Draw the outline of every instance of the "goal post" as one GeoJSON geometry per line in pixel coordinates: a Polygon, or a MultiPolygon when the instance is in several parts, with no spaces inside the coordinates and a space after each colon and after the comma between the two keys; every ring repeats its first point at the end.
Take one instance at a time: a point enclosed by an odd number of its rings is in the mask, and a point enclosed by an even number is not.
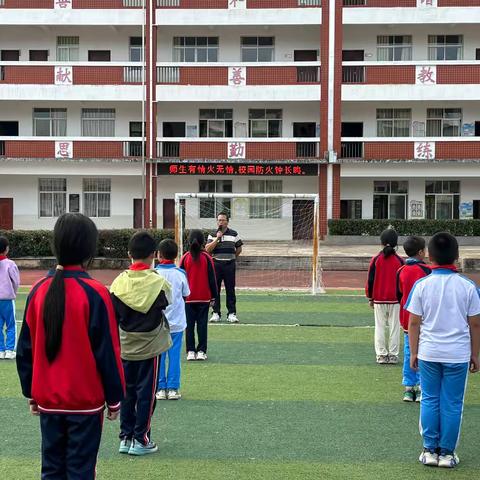
{"type": "MultiPolygon", "coordinates": [[[[175,193],[175,239],[179,247],[180,255],[184,250],[185,230],[196,229],[214,231],[216,227],[216,216],[223,211],[227,211],[231,217],[230,226],[237,231],[244,242],[246,251],[240,260],[248,256],[247,268],[251,268],[251,280],[254,276],[257,281],[264,284],[264,289],[293,289],[310,290],[312,294],[324,293],[319,253],[319,194],[293,193],[289,194],[275,193],[224,193],[175,193]],[[283,275],[291,277],[300,276],[297,270],[302,270],[302,279],[294,278],[291,285],[286,280],[278,283],[279,278],[275,274],[276,265],[283,275]],[[268,279],[262,276],[263,268],[272,272],[268,279]],[[270,235],[266,238],[262,229],[262,221],[270,235]],[[251,257],[252,245],[256,246],[255,256],[251,257]],[[267,254],[261,255],[262,248],[266,250],[267,254]],[[305,277],[310,269],[309,280],[305,277]],[[249,265],[258,263],[259,267],[249,265]]],[[[249,287],[248,272],[243,274],[245,288],[261,288],[257,286],[249,287]]]]}

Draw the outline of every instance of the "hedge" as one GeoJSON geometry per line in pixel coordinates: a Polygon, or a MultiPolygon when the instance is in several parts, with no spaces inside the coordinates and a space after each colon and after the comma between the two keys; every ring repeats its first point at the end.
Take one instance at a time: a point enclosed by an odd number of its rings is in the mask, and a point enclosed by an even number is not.
{"type": "Polygon", "coordinates": [[[352,220],[342,219],[342,220],[329,220],[329,234],[343,236],[376,236],[380,235],[382,231],[390,226],[394,228],[400,235],[413,235],[430,236],[440,231],[446,231],[456,236],[480,236],[480,220],[352,220]]]}
{"type": "MultiPolygon", "coordinates": [[[[49,257],[53,256],[51,247],[52,235],[53,231],[43,230],[30,231],[22,230],[13,230],[9,231],[0,231],[0,235],[6,236],[9,240],[10,246],[10,251],[9,256],[13,258],[28,257],[49,257]]],[[[112,258],[126,258],[128,242],[130,238],[137,230],[131,229],[122,229],[118,230],[100,230],[98,244],[97,257],[112,258]]],[[[173,230],[148,230],[158,242],[166,238],[174,238],[174,234],[173,230]]]]}

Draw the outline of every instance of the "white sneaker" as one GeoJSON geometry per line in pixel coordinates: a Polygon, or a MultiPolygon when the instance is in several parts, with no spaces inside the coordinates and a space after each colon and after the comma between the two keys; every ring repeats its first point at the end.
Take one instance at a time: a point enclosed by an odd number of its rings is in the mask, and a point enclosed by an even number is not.
{"type": "Polygon", "coordinates": [[[196,359],[200,361],[204,361],[207,360],[207,354],[205,352],[201,351],[200,350],[197,354],[196,359]]]}
{"type": "Polygon", "coordinates": [[[167,393],[165,389],[160,389],[156,394],[156,399],[159,400],[166,400],[167,398],[167,393]]]}
{"type": "Polygon", "coordinates": [[[214,323],[220,322],[221,320],[221,318],[219,314],[214,312],[210,318],[209,322],[214,323]]]}
{"type": "Polygon", "coordinates": [[[419,460],[423,465],[430,466],[438,466],[439,462],[439,457],[437,453],[434,453],[428,450],[429,449],[424,449],[421,454],[419,458],[419,460]]]}
{"type": "Polygon", "coordinates": [[[230,323],[239,323],[239,319],[237,317],[235,313],[232,313],[228,315],[227,320],[230,323]]]}
{"type": "Polygon", "coordinates": [[[181,395],[179,391],[175,389],[169,389],[168,392],[168,400],[179,400],[181,399],[181,395]]]}
{"type": "Polygon", "coordinates": [[[0,351],[0,359],[5,359],[5,351],[0,351]]]}
{"type": "Polygon", "coordinates": [[[196,354],[194,351],[190,351],[188,352],[187,353],[187,361],[195,361],[197,359],[196,354]]]}
{"type": "Polygon", "coordinates": [[[438,458],[438,467],[447,468],[453,468],[459,464],[459,459],[455,452],[453,455],[440,455],[438,458]]]}
{"type": "Polygon", "coordinates": [[[12,360],[16,358],[16,352],[14,351],[7,350],[5,353],[5,359],[12,359],[12,360]]]}

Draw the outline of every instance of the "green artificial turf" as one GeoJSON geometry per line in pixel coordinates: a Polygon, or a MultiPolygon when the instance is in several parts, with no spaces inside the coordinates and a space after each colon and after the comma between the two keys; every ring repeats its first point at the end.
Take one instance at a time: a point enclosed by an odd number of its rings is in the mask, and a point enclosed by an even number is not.
{"type": "MultiPolygon", "coordinates": [[[[209,358],[207,362],[183,363],[182,391],[184,398],[177,402],[159,402],[153,419],[152,437],[159,444],[160,452],[145,459],[118,455],[118,423],[106,422],[99,456],[98,479],[178,479],[201,478],[207,480],[233,479],[246,480],[354,479],[393,480],[398,478],[433,479],[472,479],[477,477],[480,466],[478,451],[478,425],[480,421],[480,376],[470,376],[459,454],[462,462],[454,472],[422,467],[417,460],[422,445],[418,430],[419,405],[402,403],[401,366],[379,366],[374,363],[373,328],[241,325],[213,325],[209,327],[209,358]]],[[[38,419],[29,415],[26,400],[21,397],[14,362],[0,361],[0,420],[0,478],[19,480],[39,478],[40,440],[38,419]]],[[[239,317],[246,322],[248,312],[274,312],[279,324],[290,325],[293,308],[310,323],[321,314],[321,309],[347,317],[341,325],[355,324],[350,317],[364,310],[365,320],[373,315],[361,298],[328,295],[319,299],[294,295],[276,297],[265,294],[239,294],[239,317]]]]}

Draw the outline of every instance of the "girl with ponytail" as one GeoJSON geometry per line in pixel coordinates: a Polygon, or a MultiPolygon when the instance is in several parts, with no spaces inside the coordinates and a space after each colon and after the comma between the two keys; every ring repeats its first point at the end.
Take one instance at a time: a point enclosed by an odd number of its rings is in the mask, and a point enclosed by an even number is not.
{"type": "Polygon", "coordinates": [[[17,352],[17,366],[23,393],[29,400],[30,410],[33,415],[39,415],[42,438],[42,478],[78,478],[84,480],[94,480],[97,455],[100,443],[104,408],[108,410],[107,419],[116,420],[124,392],[124,379],[121,361],[117,324],[108,290],[88,275],[85,269],[95,255],[98,235],[95,224],[85,215],[67,213],[58,218],[54,228],[52,249],[58,265],[34,285],[28,297],[17,352]]]}
{"type": "Polygon", "coordinates": [[[186,340],[187,360],[190,361],[196,360],[203,361],[207,360],[207,340],[208,318],[209,307],[214,302],[217,295],[217,285],[212,257],[205,251],[205,238],[204,233],[200,230],[191,230],[189,237],[189,251],[183,255],[180,263],[180,267],[185,270],[191,294],[186,299],[185,309],[187,322],[186,333],[186,340]],[[195,343],[195,326],[197,330],[198,340],[197,346],[195,343]]]}
{"type": "Polygon", "coordinates": [[[397,255],[398,234],[392,227],[383,231],[380,236],[380,241],[383,248],[370,262],[365,290],[370,306],[374,309],[375,327],[375,343],[376,361],[380,364],[394,364],[398,363],[400,335],[400,310],[396,287],[397,270],[404,264],[403,259],[397,255]]]}

